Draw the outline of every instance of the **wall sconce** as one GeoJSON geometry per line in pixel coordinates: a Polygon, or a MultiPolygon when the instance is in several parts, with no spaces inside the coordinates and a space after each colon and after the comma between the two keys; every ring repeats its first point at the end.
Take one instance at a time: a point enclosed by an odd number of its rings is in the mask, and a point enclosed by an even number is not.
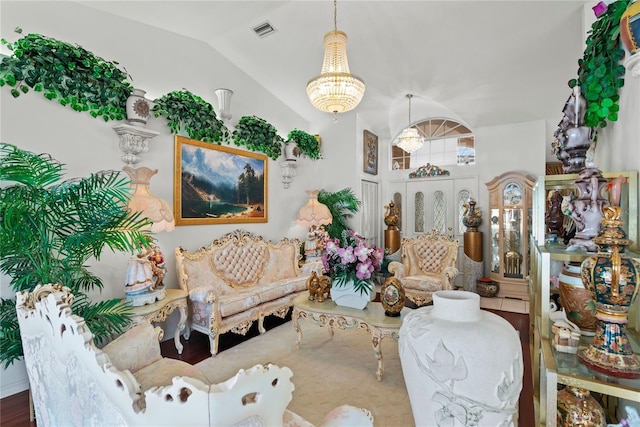
{"type": "Polygon", "coordinates": [[[214,93],[217,97],[218,103],[218,110],[220,117],[224,120],[228,120],[232,118],[232,115],[230,111],[230,106],[231,98],[234,92],[228,89],[222,88],[217,88],[214,93]]]}
{"type": "Polygon", "coordinates": [[[128,165],[134,165],[140,161],[139,154],[148,151],[148,141],[158,135],[160,133],[135,126],[124,124],[119,124],[112,127],[118,135],[120,141],[119,146],[124,155],[121,157],[122,161],[128,165]]]}
{"type": "Polygon", "coordinates": [[[285,189],[289,188],[292,179],[296,174],[296,160],[288,160],[281,162],[282,182],[285,189]]]}

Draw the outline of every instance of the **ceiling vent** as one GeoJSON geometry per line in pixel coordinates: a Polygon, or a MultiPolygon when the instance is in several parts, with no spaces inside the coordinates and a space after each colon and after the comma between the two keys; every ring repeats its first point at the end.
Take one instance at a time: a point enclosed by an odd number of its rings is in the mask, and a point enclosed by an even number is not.
{"type": "Polygon", "coordinates": [[[257,36],[262,38],[267,36],[276,32],[276,29],[267,21],[265,22],[260,24],[254,27],[253,30],[256,34],[257,36]]]}

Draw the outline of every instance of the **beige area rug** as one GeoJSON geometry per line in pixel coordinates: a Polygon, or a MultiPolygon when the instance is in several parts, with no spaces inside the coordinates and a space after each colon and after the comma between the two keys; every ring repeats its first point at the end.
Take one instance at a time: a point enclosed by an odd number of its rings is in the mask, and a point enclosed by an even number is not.
{"type": "Polygon", "coordinates": [[[293,373],[292,381],[295,386],[292,400],[288,408],[314,424],[319,425],[326,414],[335,407],[344,404],[367,408],[373,413],[375,426],[414,427],[414,421],[400,363],[397,341],[386,337],[382,342],[382,354],[384,358],[384,375],[381,383],[376,380],[377,361],[374,354],[369,333],[362,330],[336,330],[332,339],[328,328],[322,328],[301,318],[300,323],[303,333],[303,338],[300,350],[295,349],[296,333],[291,321],[270,330],[265,333],[222,352],[197,364],[212,382],[218,383],[230,378],[240,369],[270,362],[279,366],[289,367],[293,373]]]}

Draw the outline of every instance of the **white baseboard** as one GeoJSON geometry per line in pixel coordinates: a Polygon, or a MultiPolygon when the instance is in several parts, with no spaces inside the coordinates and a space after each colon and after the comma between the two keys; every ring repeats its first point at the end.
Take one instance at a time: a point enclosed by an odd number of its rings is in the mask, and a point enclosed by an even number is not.
{"type": "Polygon", "coordinates": [[[3,382],[0,388],[0,398],[4,398],[23,391],[29,389],[29,383],[28,378],[23,378],[25,379],[20,380],[7,384],[3,382]]]}
{"type": "Polygon", "coordinates": [[[4,398],[25,390],[29,388],[29,382],[25,365],[23,359],[15,360],[7,369],[0,370],[0,398],[4,398]]]}

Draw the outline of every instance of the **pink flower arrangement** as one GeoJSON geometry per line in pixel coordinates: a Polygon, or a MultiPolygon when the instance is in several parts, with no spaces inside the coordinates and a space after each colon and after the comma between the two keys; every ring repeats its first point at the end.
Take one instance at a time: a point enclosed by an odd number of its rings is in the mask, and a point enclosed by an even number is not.
{"type": "Polygon", "coordinates": [[[325,243],[325,253],[322,258],[325,271],[334,281],[334,286],[343,286],[350,281],[353,281],[354,288],[362,293],[366,288],[370,292],[373,288],[372,274],[379,271],[384,255],[384,250],[373,245],[367,245],[364,238],[352,230],[345,230],[342,234],[342,239],[328,239],[325,243]]]}

